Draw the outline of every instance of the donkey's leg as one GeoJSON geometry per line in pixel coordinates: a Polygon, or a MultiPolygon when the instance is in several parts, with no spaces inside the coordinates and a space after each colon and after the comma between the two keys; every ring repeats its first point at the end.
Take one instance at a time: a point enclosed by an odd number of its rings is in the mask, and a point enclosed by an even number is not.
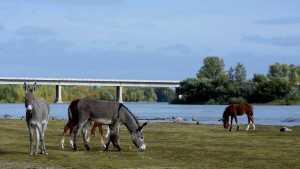
{"type": "Polygon", "coordinates": [[[64,128],[64,130],[62,134],[62,137],[60,142],[61,144],[60,145],[62,151],[64,148],[65,136],[67,132],[70,128],[70,126],[69,128],[70,122],[68,121],[64,128]]]}
{"type": "Polygon", "coordinates": [[[38,154],[40,141],[40,135],[39,130],[37,125],[34,127],[35,131],[36,135],[35,133],[36,144],[35,153],[34,152],[35,155],[38,154]]]}
{"type": "Polygon", "coordinates": [[[231,122],[229,131],[231,132],[233,124],[233,116],[231,116],[231,122]]]}
{"type": "Polygon", "coordinates": [[[112,135],[111,133],[111,140],[113,144],[118,150],[118,151],[122,151],[121,150],[119,139],[119,135],[120,131],[119,133],[120,125],[121,124],[117,123],[114,128],[113,133],[112,135]]]}
{"type": "Polygon", "coordinates": [[[88,133],[89,129],[88,131],[89,127],[89,122],[86,122],[83,126],[82,132],[84,145],[87,151],[91,150],[90,149],[90,147],[88,143],[88,133]]]}
{"type": "Polygon", "coordinates": [[[43,151],[42,149],[43,153],[43,154],[48,155],[45,144],[45,136],[44,138],[47,127],[47,123],[49,122],[46,122],[42,124],[42,147],[43,151]]]}
{"type": "Polygon", "coordinates": [[[239,125],[238,120],[236,115],[234,116],[235,122],[237,126],[236,130],[239,131],[239,125]]]}
{"type": "Polygon", "coordinates": [[[39,146],[40,154],[44,154],[45,153],[44,150],[44,139],[43,128],[43,124],[38,123],[40,124],[37,125],[37,129],[39,137],[39,141],[40,145],[39,146]]]}
{"type": "MultiPolygon", "coordinates": [[[[112,132],[109,132],[107,136],[106,144],[105,147],[104,151],[108,151],[109,145],[110,145],[112,132]]],[[[112,125],[109,125],[108,130],[111,131],[112,131],[112,125]]]]}
{"type": "Polygon", "coordinates": [[[119,151],[121,151],[121,149],[119,141],[119,134],[115,133],[111,135],[111,139],[113,144],[117,149],[119,151]]]}
{"type": "Polygon", "coordinates": [[[74,126],[73,133],[73,150],[76,151],[77,151],[77,147],[78,149],[77,144],[77,140],[79,136],[81,128],[82,128],[86,121],[83,121],[79,122],[76,126],[75,128],[74,126]]]}
{"type": "Polygon", "coordinates": [[[32,146],[33,142],[33,137],[32,139],[33,135],[33,130],[31,124],[28,123],[27,125],[28,125],[29,141],[29,151],[30,155],[33,155],[33,144],[32,146]]]}
{"type": "Polygon", "coordinates": [[[70,123],[69,128],[70,126],[69,135],[69,143],[72,149],[74,148],[74,144],[73,139],[74,134],[73,131],[74,127],[76,127],[76,124],[74,123],[70,123]]]}

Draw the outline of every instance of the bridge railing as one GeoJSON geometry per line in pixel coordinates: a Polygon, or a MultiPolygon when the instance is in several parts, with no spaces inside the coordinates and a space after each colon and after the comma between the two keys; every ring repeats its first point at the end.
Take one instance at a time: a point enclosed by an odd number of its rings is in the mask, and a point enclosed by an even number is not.
{"type": "Polygon", "coordinates": [[[128,80],[106,79],[90,79],[68,78],[46,78],[18,77],[0,77],[0,84],[24,84],[24,82],[31,83],[31,84],[35,82],[39,85],[55,85],[56,87],[56,95],[55,102],[58,103],[62,103],[62,99],[61,92],[62,89],[61,86],[65,86],[69,85],[76,86],[112,86],[116,87],[116,100],[120,102],[122,102],[123,101],[122,96],[122,87],[151,87],[170,88],[174,88],[179,87],[179,85],[180,81],[162,80],[128,80]]]}

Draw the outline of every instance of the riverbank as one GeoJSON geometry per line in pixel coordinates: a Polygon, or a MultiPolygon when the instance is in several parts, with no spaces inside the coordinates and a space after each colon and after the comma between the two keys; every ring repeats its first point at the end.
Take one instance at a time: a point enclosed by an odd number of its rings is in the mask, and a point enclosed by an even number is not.
{"type": "Polygon", "coordinates": [[[231,132],[226,131],[219,125],[199,125],[189,124],[161,123],[150,123],[145,129],[145,141],[148,149],[144,152],[137,152],[130,139],[129,134],[123,126],[121,129],[121,142],[122,152],[116,152],[111,149],[111,152],[101,152],[99,144],[99,137],[91,138],[91,151],[87,152],[83,150],[82,139],[79,139],[80,143],[79,152],[74,152],[67,146],[65,151],[59,150],[59,142],[63,128],[63,121],[59,120],[49,121],[49,125],[46,134],[46,140],[49,156],[38,156],[32,157],[28,155],[28,138],[26,125],[24,121],[16,120],[0,120],[0,168],[106,168],[120,168],[167,169],[187,169],[192,168],[215,169],[220,168],[224,169],[229,168],[233,169],[250,168],[273,169],[299,169],[300,163],[298,156],[300,149],[300,126],[292,127],[293,131],[286,133],[279,132],[280,127],[274,126],[267,126],[257,125],[257,131],[246,132],[243,125],[242,131],[236,132],[231,132]]]}

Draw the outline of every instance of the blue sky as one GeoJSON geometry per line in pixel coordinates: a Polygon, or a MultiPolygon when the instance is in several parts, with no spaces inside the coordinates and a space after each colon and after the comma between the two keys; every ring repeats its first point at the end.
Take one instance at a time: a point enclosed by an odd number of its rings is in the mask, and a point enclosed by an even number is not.
{"type": "Polygon", "coordinates": [[[0,1],[0,76],[64,77],[123,79],[151,79],[180,80],[194,76],[200,67],[205,56],[219,56],[224,58],[227,69],[239,62],[246,66],[249,78],[254,73],[266,73],[270,64],[277,62],[295,64],[300,64],[300,1],[294,0],[249,0],[245,1],[231,0],[222,1],[218,0],[153,0],[149,1],[133,0],[12,0],[8,1],[0,1]]]}

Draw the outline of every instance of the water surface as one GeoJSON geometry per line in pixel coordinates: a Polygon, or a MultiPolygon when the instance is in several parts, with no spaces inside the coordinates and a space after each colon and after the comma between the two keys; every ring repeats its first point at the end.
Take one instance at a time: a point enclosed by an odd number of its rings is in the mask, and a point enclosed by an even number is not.
{"type": "MultiPolygon", "coordinates": [[[[181,117],[188,121],[196,120],[202,123],[211,124],[221,124],[218,121],[222,116],[225,106],[223,105],[171,105],[167,103],[124,103],[138,118],[143,119],[165,119],[170,120],[175,117],[181,117]]],[[[286,125],[291,126],[296,125],[300,125],[300,105],[290,106],[284,106],[262,105],[254,105],[255,118],[256,124],[277,125],[286,125]]],[[[0,115],[2,118],[5,114],[20,118],[25,115],[24,112],[24,104],[0,104],[0,115]]],[[[68,104],[51,104],[51,110],[50,115],[54,117],[65,119],[67,118],[67,110],[68,104]]],[[[246,116],[240,116],[239,119],[242,124],[248,122],[246,116]]]]}

